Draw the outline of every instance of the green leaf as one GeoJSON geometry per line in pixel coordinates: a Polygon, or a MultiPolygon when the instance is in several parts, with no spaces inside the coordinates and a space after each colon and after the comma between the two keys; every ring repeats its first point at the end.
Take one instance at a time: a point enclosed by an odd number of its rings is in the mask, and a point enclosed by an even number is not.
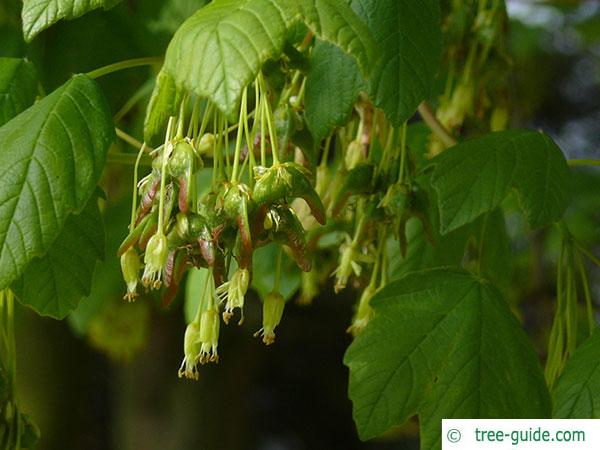
{"type": "Polygon", "coordinates": [[[230,116],[235,114],[243,88],[253,80],[260,68],[267,60],[280,54],[283,48],[287,27],[295,17],[289,13],[298,11],[292,0],[215,0],[185,21],[175,34],[167,50],[163,71],[172,78],[178,89],[182,87],[213,101],[221,111],[230,116]]]}
{"type": "Polygon", "coordinates": [[[5,288],[22,275],[28,263],[34,258],[45,254],[59,235],[68,216],[83,209],[94,191],[103,169],[108,148],[115,137],[115,133],[110,112],[103,95],[96,83],[83,75],[77,75],[58,89],[10,121],[0,128],[0,180],[2,180],[0,194],[0,289],[5,288]]]}
{"type": "Polygon", "coordinates": [[[37,77],[35,69],[32,63],[26,60],[17,58],[0,58],[0,126],[4,125],[8,121],[31,105],[35,100],[37,89],[37,77]]]}
{"type": "Polygon", "coordinates": [[[305,96],[305,114],[307,123],[312,134],[317,142],[328,136],[333,129],[346,123],[359,94],[364,85],[355,61],[336,46],[320,41],[315,45],[310,58],[310,68],[307,76],[305,96]]]}
{"type": "Polygon", "coordinates": [[[444,152],[432,161],[434,169],[431,179],[431,183],[437,194],[440,217],[440,230],[444,234],[472,221],[485,212],[495,209],[503,200],[513,187],[519,194],[521,206],[531,227],[539,227],[560,220],[568,204],[571,172],[560,149],[546,134],[527,130],[510,130],[490,134],[461,143],[444,152]]]}
{"type": "Polygon", "coordinates": [[[419,413],[421,425],[421,449],[440,449],[440,424],[442,418],[532,418],[548,416],[550,407],[549,397],[537,358],[529,340],[498,291],[492,285],[468,272],[457,269],[434,269],[413,273],[388,285],[371,300],[376,315],[348,349],[343,362],[350,368],[349,394],[354,406],[354,416],[361,439],[368,439],[380,435],[392,426],[400,424],[419,413]]]}
{"type": "Polygon", "coordinates": [[[116,4],[121,0],[23,0],[22,18],[24,38],[28,43],[40,32],[62,19],[73,19],[81,16],[93,10],[101,8],[108,9],[116,4]]]}
{"type": "Polygon", "coordinates": [[[441,59],[442,51],[442,37],[439,0],[424,0],[417,2],[413,0],[352,0],[352,7],[368,26],[382,54],[380,59],[373,69],[368,85],[369,94],[375,105],[383,110],[387,119],[395,126],[399,126],[413,115],[420,103],[431,95],[441,59]]]}
{"type": "Polygon", "coordinates": [[[344,0],[302,0],[300,4],[302,18],[305,24],[312,30],[314,34],[322,40],[336,45],[346,53],[354,57],[362,71],[363,75],[368,78],[379,57],[378,47],[369,28],[344,0]]]}
{"type": "Polygon", "coordinates": [[[93,196],[86,207],[80,214],[69,216],[60,235],[55,241],[46,255],[32,260],[19,280],[12,284],[12,288],[21,304],[29,306],[39,314],[61,319],[76,308],[82,298],[90,294],[92,280],[97,261],[104,258],[105,248],[104,229],[96,196],[93,196]]]}
{"type": "Polygon", "coordinates": [[[251,83],[266,60],[277,58],[283,51],[288,29],[302,19],[321,40],[332,42],[357,59],[364,74],[368,74],[376,60],[377,48],[369,30],[343,0],[304,0],[300,2],[292,0],[215,0],[192,16],[178,29],[167,50],[163,71],[171,77],[179,90],[186,89],[200,96],[209,98],[222,112],[231,117],[236,114],[242,90],[251,83]]]}
{"type": "Polygon", "coordinates": [[[161,70],[156,78],[156,82],[146,113],[144,124],[144,139],[148,144],[157,146],[160,145],[160,136],[164,134],[169,117],[177,115],[181,103],[183,99],[183,91],[177,87],[173,78],[162,70],[161,70]]]}
{"type": "Polygon", "coordinates": [[[568,360],[563,373],[559,379],[554,392],[554,417],[566,419],[600,419],[600,328],[596,328],[594,332],[576,351],[572,358],[568,360]]]}

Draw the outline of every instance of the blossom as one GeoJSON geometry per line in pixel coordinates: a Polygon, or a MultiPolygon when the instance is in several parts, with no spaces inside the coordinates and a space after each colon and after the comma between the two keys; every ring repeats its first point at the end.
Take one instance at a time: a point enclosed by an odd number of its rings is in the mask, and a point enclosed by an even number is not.
{"type": "Polygon", "coordinates": [[[224,283],[216,289],[216,292],[220,302],[226,302],[225,309],[223,313],[223,320],[227,325],[233,314],[234,308],[240,308],[242,311],[242,317],[239,323],[240,325],[243,321],[243,315],[244,297],[248,288],[250,277],[248,269],[244,268],[238,268],[229,281],[224,283]]]}
{"type": "Polygon", "coordinates": [[[142,282],[145,286],[157,289],[161,286],[161,281],[162,271],[166,265],[168,253],[168,245],[166,236],[161,231],[151,237],[147,245],[144,260],[145,265],[142,282]]]}
{"type": "Polygon", "coordinates": [[[193,321],[187,326],[184,337],[184,358],[178,372],[178,376],[197,380],[199,375],[197,367],[198,358],[201,348],[201,342],[200,338],[201,334],[200,325],[200,321],[193,321]]]}

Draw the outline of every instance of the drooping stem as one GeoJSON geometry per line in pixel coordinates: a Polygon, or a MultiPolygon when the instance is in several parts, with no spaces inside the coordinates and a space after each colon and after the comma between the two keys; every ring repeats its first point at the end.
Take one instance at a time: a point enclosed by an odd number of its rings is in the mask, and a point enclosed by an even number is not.
{"type": "Polygon", "coordinates": [[[595,322],[593,310],[593,305],[586,268],[584,264],[583,259],[579,251],[576,256],[578,270],[580,274],[581,280],[583,287],[584,295],[586,306],[586,312],[588,323],[588,334],[591,335],[595,327],[595,322]]]}
{"type": "Polygon", "coordinates": [[[278,251],[275,270],[275,274],[273,292],[274,292],[278,293],[280,288],[280,283],[282,270],[283,256],[283,246],[280,246],[278,251]]]}
{"type": "Polygon", "coordinates": [[[146,82],[137,90],[114,116],[114,121],[118,122],[129,113],[130,110],[140,101],[146,97],[152,90],[153,86],[153,82],[146,82]]]}
{"type": "Polygon", "coordinates": [[[594,263],[596,266],[600,267],[600,259],[598,258],[578,243],[574,244],[577,246],[578,250],[594,263]]]}
{"type": "Polygon", "coordinates": [[[568,165],[573,166],[600,166],[600,160],[594,159],[573,159],[567,161],[568,165]]]}
{"type": "Polygon", "coordinates": [[[139,167],[142,156],[147,148],[145,142],[141,147],[139,151],[135,162],[134,169],[133,187],[132,196],[132,205],[130,227],[129,227],[130,231],[134,230],[135,225],[137,206],[137,199],[138,193],[137,188],[139,176],[139,167]]]}
{"type": "MultiPolygon", "coordinates": [[[[126,165],[135,165],[137,160],[137,155],[134,153],[109,152],[107,156],[107,164],[126,165]]],[[[139,166],[151,166],[152,161],[150,155],[142,155],[141,160],[140,158],[139,166]]]]}
{"type": "Polygon", "coordinates": [[[168,122],[162,158],[161,177],[160,189],[159,208],[158,229],[158,233],[164,234],[164,203],[166,192],[165,194],[166,175],[167,165],[170,154],[172,150],[172,146],[170,141],[173,130],[174,117],[171,116],[168,122]]]}
{"type": "MultiPolygon", "coordinates": [[[[135,138],[124,131],[118,128],[115,128],[116,133],[117,137],[124,141],[137,149],[138,149],[142,146],[142,142],[141,142],[135,138]]],[[[150,151],[153,149],[147,149],[150,151]]]]}
{"type": "Polygon", "coordinates": [[[243,127],[246,120],[247,108],[247,89],[244,89],[242,95],[239,118],[237,135],[236,142],[231,180],[234,184],[237,181],[239,164],[240,157],[242,144],[243,134],[243,127]]]}
{"type": "Polygon", "coordinates": [[[259,81],[261,87],[262,93],[264,97],[263,106],[265,110],[266,117],[269,133],[271,145],[273,158],[273,164],[275,165],[279,164],[279,160],[278,143],[277,136],[275,130],[274,124],[275,122],[272,110],[269,102],[265,83],[261,73],[260,72],[257,78],[259,81]]]}
{"type": "Polygon", "coordinates": [[[87,76],[94,79],[99,77],[123,70],[138,67],[158,64],[162,63],[163,59],[162,57],[146,57],[144,58],[130,59],[107,65],[91,71],[86,73],[87,76]]]}
{"type": "Polygon", "coordinates": [[[407,149],[406,143],[407,135],[407,122],[404,122],[401,133],[401,149],[400,164],[398,180],[399,184],[401,184],[404,182],[405,170],[406,159],[407,149]]]}
{"type": "Polygon", "coordinates": [[[255,85],[256,86],[257,100],[260,110],[260,144],[261,164],[264,168],[266,165],[266,113],[265,108],[263,104],[265,100],[264,95],[260,94],[260,90],[258,80],[255,85]],[[260,97],[260,101],[258,100],[260,97]]]}

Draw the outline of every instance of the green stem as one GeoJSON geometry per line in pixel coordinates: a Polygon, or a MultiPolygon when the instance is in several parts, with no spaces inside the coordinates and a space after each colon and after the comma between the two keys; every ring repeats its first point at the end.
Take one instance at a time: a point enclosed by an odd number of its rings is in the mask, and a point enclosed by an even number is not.
{"type": "Polygon", "coordinates": [[[484,237],[487,227],[489,219],[489,213],[485,213],[479,239],[479,245],[477,258],[477,274],[480,275],[481,273],[481,267],[482,259],[484,244],[484,237]]]}
{"type": "Polygon", "coordinates": [[[574,244],[577,246],[578,250],[591,260],[596,266],[600,267],[600,259],[598,258],[578,243],[574,244]]]}
{"type": "Polygon", "coordinates": [[[133,107],[147,95],[152,91],[153,87],[153,82],[147,82],[141,86],[130,98],[116,114],[115,113],[114,120],[115,122],[119,122],[133,107]]]}
{"type": "Polygon", "coordinates": [[[283,254],[283,246],[280,246],[276,262],[275,275],[273,291],[274,292],[278,293],[280,288],[280,284],[282,268],[283,254]]]}
{"type": "MultiPolygon", "coordinates": [[[[124,131],[118,128],[115,128],[116,134],[118,138],[129,144],[137,149],[138,149],[142,146],[142,142],[141,142],[135,138],[124,131]]],[[[150,152],[153,149],[149,149],[150,152]]]]}
{"type": "MultiPolygon", "coordinates": [[[[134,153],[109,152],[107,156],[107,164],[124,165],[135,165],[137,160],[137,155],[134,153]]],[[[152,158],[148,155],[143,155],[138,165],[146,167],[151,166],[152,162],[152,158]]]]}
{"type": "Polygon", "coordinates": [[[600,166],[600,160],[592,159],[573,159],[567,161],[568,165],[573,167],[580,166],[600,166]]]}
{"type": "Polygon", "coordinates": [[[224,135],[225,156],[226,168],[227,175],[230,180],[232,171],[231,173],[230,153],[229,144],[228,125],[226,117],[222,117],[222,128],[224,135]]]}
{"type": "Polygon", "coordinates": [[[270,106],[269,102],[266,88],[264,80],[260,72],[257,78],[258,78],[264,98],[263,104],[265,109],[267,122],[271,144],[273,159],[273,164],[275,165],[279,164],[279,160],[278,143],[277,137],[274,126],[274,119],[273,112],[270,106]]]}
{"type": "Polygon", "coordinates": [[[214,107],[212,103],[206,106],[205,111],[200,128],[198,132],[198,136],[201,138],[205,131],[208,125],[208,122],[210,118],[213,113],[214,107]]]}
{"type": "Polygon", "coordinates": [[[594,318],[592,298],[589,285],[589,281],[586,270],[581,253],[577,253],[576,257],[584,292],[584,294],[586,305],[587,320],[588,320],[589,335],[591,335],[595,327],[595,322],[594,318]]]}
{"type": "Polygon", "coordinates": [[[188,126],[188,130],[187,131],[186,136],[191,137],[195,149],[195,145],[197,136],[197,127],[198,119],[200,104],[200,100],[196,99],[193,103],[192,112],[188,126]]]}
{"type": "Polygon", "coordinates": [[[132,68],[151,65],[162,63],[163,59],[162,57],[147,57],[145,58],[141,58],[133,59],[122,61],[104,66],[86,73],[87,76],[94,79],[106,75],[119,71],[132,68]]]}
{"type": "Polygon", "coordinates": [[[247,145],[248,149],[249,171],[249,184],[251,188],[254,184],[254,179],[253,172],[256,162],[254,154],[254,144],[255,128],[253,123],[252,132],[250,131],[248,121],[248,114],[244,121],[244,132],[247,145]]]}
{"type": "Polygon", "coordinates": [[[399,174],[398,180],[399,184],[402,184],[404,180],[405,170],[405,165],[407,149],[406,143],[407,133],[407,122],[404,122],[402,127],[401,140],[401,154],[399,174]]]}
{"type": "Polygon", "coordinates": [[[188,96],[186,95],[183,99],[180,105],[180,109],[179,114],[177,125],[176,139],[179,140],[183,139],[184,135],[185,113],[187,105],[188,96]]]}
{"type": "Polygon", "coordinates": [[[234,155],[233,168],[231,179],[232,183],[236,183],[238,175],[239,162],[242,144],[243,134],[243,124],[246,119],[247,107],[247,89],[244,89],[241,101],[237,135],[234,155]]]}
{"type": "Polygon", "coordinates": [[[160,191],[159,206],[158,233],[164,234],[164,206],[165,194],[166,175],[168,159],[172,150],[172,145],[170,145],[170,139],[171,139],[174,117],[169,117],[162,158],[160,191]]]}
{"type": "Polygon", "coordinates": [[[132,206],[130,226],[130,231],[134,231],[133,230],[135,226],[135,221],[137,209],[137,188],[139,176],[139,167],[141,159],[146,148],[145,142],[141,147],[139,151],[135,162],[134,169],[133,189],[132,196],[132,206]]]}
{"type": "Polygon", "coordinates": [[[573,269],[573,257],[572,246],[567,242],[566,290],[565,320],[566,326],[566,337],[567,351],[570,356],[574,353],[577,343],[577,319],[576,315],[577,307],[577,299],[574,282],[573,269]]]}

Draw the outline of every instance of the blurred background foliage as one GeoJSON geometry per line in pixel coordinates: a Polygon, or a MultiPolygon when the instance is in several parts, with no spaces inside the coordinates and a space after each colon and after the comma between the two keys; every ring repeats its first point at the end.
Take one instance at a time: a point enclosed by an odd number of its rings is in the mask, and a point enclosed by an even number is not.
{"type": "MultiPolygon", "coordinates": [[[[223,327],[221,338],[222,360],[218,365],[203,367],[199,383],[179,380],[175,374],[182,357],[184,288],[168,310],[162,307],[158,298],[144,298],[132,305],[121,301],[124,290],[115,253],[127,227],[133,166],[110,163],[106,169],[103,184],[108,199],[103,204],[107,238],[107,259],[97,270],[92,293],[65,323],[40,318],[23,307],[18,310],[17,331],[19,390],[24,411],[32,415],[42,431],[41,450],[130,450],[187,449],[226,450],[418,449],[417,423],[393,432],[378,441],[362,443],[357,439],[347,393],[347,372],[340,361],[351,337],[346,333],[356,295],[349,289],[337,296],[327,286],[309,307],[290,300],[274,346],[267,347],[250,335],[260,328],[260,305],[255,295],[247,303],[246,320],[241,327],[223,327]]],[[[557,140],[568,158],[600,158],[600,2],[593,0],[507,0],[509,19],[501,35],[506,38],[503,68],[507,76],[481,74],[480,82],[486,89],[496,82],[500,86],[498,104],[510,110],[510,126],[541,128],[557,140]]],[[[163,54],[170,37],[182,21],[206,2],[202,0],[127,0],[109,11],[97,11],[77,20],[57,24],[26,45],[20,32],[20,0],[2,0],[0,7],[0,56],[24,56],[36,63],[45,93],[54,89],[74,73],[87,71],[119,60],[163,54]]],[[[511,200],[504,205],[508,229],[488,227],[489,239],[500,242],[491,258],[507,294],[543,356],[553,312],[558,233],[552,229],[531,235],[511,200]]],[[[157,67],[135,69],[106,76],[99,80],[122,129],[139,138],[145,109],[157,67]]],[[[593,169],[577,169],[567,222],[574,235],[591,250],[600,245],[600,171],[593,169]]],[[[439,262],[453,252],[443,247],[433,249],[409,227],[409,235],[416,236],[411,246],[439,262]]],[[[410,126],[409,141],[411,148],[424,155],[428,131],[417,123],[410,126]]],[[[460,23],[447,20],[444,24],[448,42],[455,40],[460,23]]],[[[411,267],[397,255],[391,270],[397,276],[411,267]]],[[[590,266],[594,298],[600,294],[599,272],[590,266]]],[[[291,292],[301,282],[294,272],[283,281],[291,292]]],[[[136,149],[118,141],[115,151],[133,154],[136,149]]],[[[269,277],[269,264],[264,264],[254,277],[269,277]]],[[[445,0],[442,7],[447,14],[457,1],[445,0]]],[[[478,132],[465,121],[469,134],[478,132]]]]}

